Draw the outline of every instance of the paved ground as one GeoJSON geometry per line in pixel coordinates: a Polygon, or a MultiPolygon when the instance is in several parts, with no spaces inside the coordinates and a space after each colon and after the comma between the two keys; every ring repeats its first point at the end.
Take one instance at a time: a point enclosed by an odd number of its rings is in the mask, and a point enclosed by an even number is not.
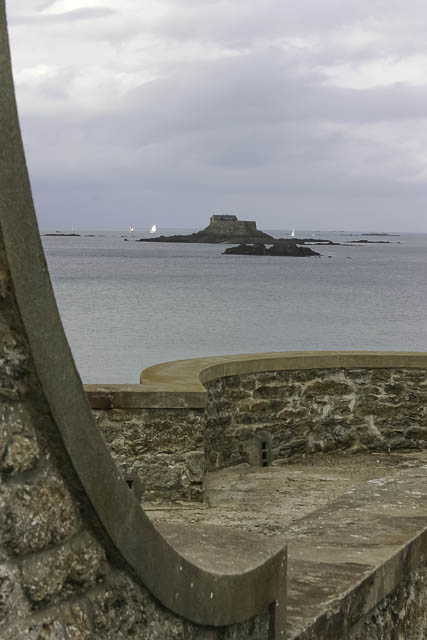
{"type": "Polygon", "coordinates": [[[205,483],[205,504],[143,504],[149,515],[167,537],[169,523],[224,525],[240,532],[253,532],[269,537],[268,544],[288,543],[288,571],[287,640],[305,640],[315,638],[338,638],[334,625],[341,620],[353,619],[363,626],[366,622],[360,616],[362,601],[367,612],[372,611],[385,596],[401,585],[401,577],[409,578],[408,567],[421,567],[425,562],[425,550],[427,543],[427,452],[416,451],[394,454],[316,455],[290,464],[259,468],[242,465],[208,474],[205,483]]]}
{"type": "Polygon", "coordinates": [[[154,522],[166,521],[170,522],[219,524],[265,535],[279,535],[286,534],[288,527],[301,518],[326,505],[342,495],[377,479],[397,477],[405,469],[426,464],[427,455],[424,451],[398,454],[371,453],[350,455],[335,454],[329,455],[319,454],[288,464],[281,465],[277,464],[266,468],[254,467],[244,464],[207,474],[205,479],[204,504],[194,503],[143,503],[144,508],[154,522]]]}

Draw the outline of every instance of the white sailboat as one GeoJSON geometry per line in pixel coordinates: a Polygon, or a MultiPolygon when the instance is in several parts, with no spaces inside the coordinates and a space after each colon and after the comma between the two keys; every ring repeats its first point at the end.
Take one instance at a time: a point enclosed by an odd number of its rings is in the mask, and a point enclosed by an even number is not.
{"type": "Polygon", "coordinates": [[[291,237],[295,237],[295,229],[293,229],[291,233],[291,237]]]}
{"type": "Polygon", "coordinates": [[[134,233],[134,229],[135,230],[133,226],[131,224],[129,228],[130,233],[134,233]]]}
{"type": "Polygon", "coordinates": [[[157,225],[155,224],[153,224],[150,228],[149,232],[151,233],[155,233],[157,230],[157,225]]]}

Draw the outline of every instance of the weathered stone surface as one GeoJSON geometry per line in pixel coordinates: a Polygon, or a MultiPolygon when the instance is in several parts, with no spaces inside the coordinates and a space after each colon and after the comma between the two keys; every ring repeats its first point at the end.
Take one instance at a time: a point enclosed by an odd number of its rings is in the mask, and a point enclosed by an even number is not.
{"type": "Polygon", "coordinates": [[[116,409],[111,411],[95,411],[96,421],[103,435],[117,459],[123,461],[131,456],[136,459],[140,455],[157,451],[170,452],[175,450],[181,452],[197,448],[194,444],[203,444],[203,411],[188,409],[130,409],[124,410],[116,409]]]}
{"type": "Polygon", "coordinates": [[[182,488],[182,482],[180,470],[176,467],[171,467],[163,466],[153,463],[138,471],[138,475],[143,485],[144,493],[147,494],[151,492],[158,494],[164,490],[165,490],[167,495],[170,492],[175,492],[182,488]]]}
{"type": "Polygon", "coordinates": [[[10,483],[0,485],[0,540],[2,545],[12,553],[19,555],[43,550],[52,544],[59,544],[76,533],[80,527],[81,523],[77,508],[64,482],[52,467],[47,467],[31,479],[18,484],[10,483]]]}
{"type": "Polygon", "coordinates": [[[34,555],[24,560],[22,567],[22,580],[23,586],[31,601],[36,604],[45,603],[53,599],[70,595],[79,589],[91,587],[107,573],[108,567],[104,550],[89,533],[85,532],[64,545],[56,547],[46,552],[34,555]]]}
{"type": "Polygon", "coordinates": [[[6,629],[1,629],[1,640],[70,640],[66,634],[62,623],[58,617],[51,614],[32,619],[30,618],[24,623],[14,625],[6,629]]]}
{"type": "Polygon", "coordinates": [[[64,615],[64,626],[69,640],[97,640],[97,636],[93,633],[88,608],[81,603],[76,603],[65,610],[64,615]]]}
{"type": "Polygon", "coordinates": [[[27,365],[27,355],[18,340],[13,333],[9,331],[7,325],[1,320],[1,306],[0,309],[0,368],[2,372],[0,379],[0,397],[7,399],[19,399],[27,390],[25,378],[27,365]]]}
{"type": "Polygon", "coordinates": [[[411,573],[410,577],[407,577],[391,595],[387,597],[366,616],[362,617],[349,633],[344,640],[421,640],[427,637],[427,566],[422,566],[411,573]]]}
{"type": "Polygon", "coordinates": [[[273,444],[273,459],[287,458],[322,451],[344,450],[357,451],[365,449],[384,451],[403,449],[423,448],[427,446],[427,376],[425,370],[383,369],[327,369],[267,372],[233,376],[215,380],[207,385],[209,396],[205,435],[205,450],[208,470],[252,460],[250,454],[257,431],[261,429],[271,433],[273,444]]]}
{"type": "Polygon", "coordinates": [[[204,464],[204,456],[203,451],[181,454],[157,454],[148,455],[137,461],[121,464],[121,469],[126,478],[137,478],[139,482],[140,497],[149,500],[155,499],[180,500],[201,500],[204,464]]]}
{"type": "Polygon", "coordinates": [[[204,451],[191,451],[186,454],[186,464],[188,471],[189,479],[191,483],[198,484],[203,482],[204,470],[204,451]]]}
{"type": "Polygon", "coordinates": [[[117,573],[109,579],[108,588],[98,593],[89,595],[92,604],[94,631],[97,637],[107,640],[126,640],[130,637],[151,640],[249,640],[267,640],[271,637],[270,618],[268,611],[242,624],[232,625],[227,628],[203,628],[181,619],[154,602],[144,589],[137,586],[129,577],[122,573],[117,573]]]}
{"type": "Polygon", "coordinates": [[[59,620],[49,619],[42,622],[31,625],[25,633],[25,640],[68,640],[63,626],[59,620]]]}
{"type": "Polygon", "coordinates": [[[19,568],[9,563],[0,566],[0,625],[5,623],[7,619],[14,622],[19,618],[28,614],[29,610],[29,605],[21,586],[19,568]]]}
{"type": "Polygon", "coordinates": [[[304,397],[317,398],[324,396],[335,395],[349,395],[353,390],[349,384],[331,379],[327,379],[325,380],[318,380],[307,386],[304,391],[304,397]]]}
{"type": "Polygon", "coordinates": [[[0,408],[0,469],[4,472],[10,474],[27,470],[33,468],[36,464],[39,457],[39,448],[36,433],[33,426],[33,418],[26,404],[22,402],[10,402],[3,404],[0,408]]]}
{"type": "Polygon", "coordinates": [[[111,411],[94,410],[95,417],[103,435],[110,447],[113,456],[126,477],[136,474],[140,480],[142,493],[146,499],[169,499],[200,500],[202,495],[203,467],[204,461],[203,448],[204,410],[184,409],[115,409],[111,411]]]}

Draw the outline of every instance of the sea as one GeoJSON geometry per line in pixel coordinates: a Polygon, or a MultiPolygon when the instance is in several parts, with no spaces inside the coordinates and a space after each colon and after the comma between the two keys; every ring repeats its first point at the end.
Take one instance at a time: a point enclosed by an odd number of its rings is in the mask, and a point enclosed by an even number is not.
{"type": "MultiPolygon", "coordinates": [[[[427,351],[427,234],[402,233],[397,236],[367,236],[351,231],[296,231],[298,237],[324,238],[343,243],[361,239],[385,242],[381,244],[312,247],[321,257],[281,257],[222,255],[227,245],[151,243],[135,242],[138,238],[150,236],[147,232],[123,230],[75,230],[80,236],[44,236],[49,230],[42,230],[42,240],[61,318],[83,383],[138,383],[141,371],[150,365],[172,360],[214,355],[296,350],[394,350],[427,351]]],[[[193,232],[188,229],[160,229],[163,235],[193,232]]],[[[265,230],[275,237],[289,237],[289,230],[265,230]]]]}

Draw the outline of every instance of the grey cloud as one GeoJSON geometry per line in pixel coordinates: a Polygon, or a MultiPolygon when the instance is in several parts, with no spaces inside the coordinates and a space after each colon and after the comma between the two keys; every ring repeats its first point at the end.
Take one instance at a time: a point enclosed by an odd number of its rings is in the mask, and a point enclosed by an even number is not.
{"type": "Polygon", "coordinates": [[[150,142],[163,137],[180,136],[190,130],[217,128],[231,128],[260,123],[277,124],[301,120],[348,122],[366,122],[412,118],[424,118],[427,113],[427,87],[415,87],[395,86],[365,90],[345,89],[321,85],[321,76],[313,74],[302,76],[296,74],[286,63],[283,54],[272,50],[271,55],[239,57],[228,61],[203,65],[176,74],[170,78],[153,81],[129,93],[124,106],[125,119],[134,119],[136,136],[142,141],[150,142]]]}
{"type": "MultiPolygon", "coordinates": [[[[397,228],[400,212],[413,208],[412,225],[425,228],[423,198],[427,197],[427,174],[423,157],[423,133],[427,111],[427,85],[415,87],[405,84],[361,90],[326,86],[322,65],[356,63],[398,48],[403,52],[423,50],[420,33],[415,34],[416,45],[409,49],[410,34],[404,34],[396,46],[385,33],[381,51],[372,40],[352,51],[328,36],[337,25],[350,26],[372,14],[380,16],[387,3],[377,1],[368,12],[366,2],[294,3],[267,0],[266,4],[242,2],[175,0],[166,18],[156,22],[152,35],[181,40],[215,41],[227,46],[242,48],[239,55],[212,61],[163,61],[160,66],[165,75],[128,92],[121,101],[106,102],[101,108],[90,109],[73,100],[72,86],[79,73],[78,67],[66,67],[32,87],[20,87],[18,97],[30,104],[32,98],[39,104],[50,103],[45,115],[40,107],[37,118],[25,108],[22,123],[35,196],[42,221],[53,221],[58,212],[78,226],[78,219],[108,226],[129,215],[143,205],[169,226],[202,226],[210,210],[233,210],[242,217],[255,218],[262,215],[261,226],[275,228],[285,207],[294,208],[315,228],[321,214],[325,225],[351,226],[364,220],[366,226],[391,223],[397,228]],[[285,37],[314,37],[322,43],[313,50],[288,51],[276,40],[285,37]],[[254,46],[256,40],[270,37],[272,42],[254,46]]],[[[121,13],[106,26],[87,20],[77,33],[98,39],[104,33],[119,40],[119,31],[145,34],[143,23],[128,24],[121,13]]],[[[410,24],[412,17],[404,10],[401,23],[410,24]]],[[[427,13],[421,10],[421,24],[427,13]]]]}
{"type": "Polygon", "coordinates": [[[11,15],[10,21],[12,25],[31,25],[38,26],[43,25],[67,23],[72,22],[89,21],[114,15],[115,11],[108,7],[100,8],[81,8],[57,14],[35,14],[11,15]]]}

